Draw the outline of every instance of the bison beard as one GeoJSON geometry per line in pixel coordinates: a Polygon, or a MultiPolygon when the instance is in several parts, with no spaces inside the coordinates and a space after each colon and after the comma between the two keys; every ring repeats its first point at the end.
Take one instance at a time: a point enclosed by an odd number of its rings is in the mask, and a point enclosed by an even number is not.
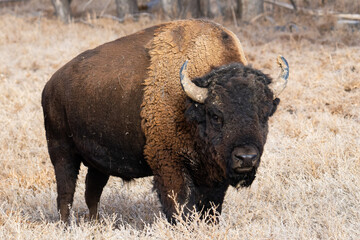
{"type": "Polygon", "coordinates": [[[256,169],[254,168],[248,173],[243,173],[235,175],[234,174],[230,174],[229,178],[230,180],[229,182],[231,186],[236,187],[250,187],[256,176],[256,169]]]}

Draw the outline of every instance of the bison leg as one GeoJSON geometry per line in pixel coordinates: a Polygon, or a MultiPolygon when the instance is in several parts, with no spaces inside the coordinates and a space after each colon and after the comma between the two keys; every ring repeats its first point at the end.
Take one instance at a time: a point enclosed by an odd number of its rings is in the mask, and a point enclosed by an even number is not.
{"type": "Polygon", "coordinates": [[[159,199],[161,203],[163,211],[166,215],[167,219],[170,223],[175,224],[176,222],[174,216],[177,212],[175,201],[177,201],[178,195],[177,197],[177,192],[172,189],[169,187],[163,186],[165,185],[160,183],[163,182],[161,178],[155,176],[154,179],[154,187],[157,191],[159,199]]]}
{"type": "Polygon", "coordinates": [[[49,140],[48,144],[49,146],[49,152],[51,160],[54,166],[56,178],[58,195],[57,200],[58,211],[60,212],[60,216],[62,221],[67,222],[69,218],[69,209],[73,202],[73,198],[75,190],[77,178],[79,172],[81,160],[79,156],[75,155],[69,146],[68,148],[66,143],[64,143],[52,140],[49,140]]]}
{"type": "Polygon", "coordinates": [[[218,218],[221,213],[222,209],[222,206],[226,191],[229,185],[225,184],[222,186],[212,188],[204,187],[199,187],[198,191],[196,192],[200,195],[199,196],[197,200],[198,203],[196,207],[197,209],[201,214],[202,218],[206,217],[206,221],[209,223],[218,223],[218,218]]]}
{"type": "Polygon", "coordinates": [[[206,218],[207,223],[218,223],[218,217],[222,210],[222,206],[225,194],[229,184],[211,187],[199,186],[196,187],[191,179],[191,177],[185,170],[172,171],[167,169],[168,172],[162,172],[162,174],[154,176],[154,186],[158,193],[161,204],[162,204],[163,210],[169,222],[173,224],[176,223],[174,214],[178,214],[177,203],[182,209],[182,217],[185,221],[187,215],[189,215],[194,208],[200,213],[202,218],[206,218]]]}
{"type": "Polygon", "coordinates": [[[183,207],[182,216],[184,220],[188,215],[195,205],[193,187],[191,181],[185,177],[183,171],[172,171],[167,168],[167,172],[163,171],[162,174],[154,176],[154,187],[157,191],[164,212],[166,216],[168,221],[173,224],[176,223],[174,214],[179,214],[178,210],[180,210],[179,207],[183,207]]]}
{"type": "Polygon", "coordinates": [[[93,168],[89,167],[88,172],[86,178],[86,186],[85,197],[86,203],[89,209],[89,215],[90,219],[96,219],[97,217],[98,204],[104,187],[109,179],[109,175],[106,175],[93,168]]]}

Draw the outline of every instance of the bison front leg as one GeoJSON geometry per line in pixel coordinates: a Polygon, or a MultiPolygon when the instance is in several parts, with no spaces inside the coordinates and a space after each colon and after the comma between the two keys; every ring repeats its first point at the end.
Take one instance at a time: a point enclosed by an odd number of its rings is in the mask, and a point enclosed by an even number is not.
{"type": "Polygon", "coordinates": [[[206,186],[199,186],[196,192],[197,192],[197,200],[196,208],[201,214],[201,218],[206,218],[206,222],[211,223],[218,223],[218,218],[221,213],[223,201],[228,187],[228,184],[221,184],[220,186],[216,186],[210,187],[206,186]]]}
{"type": "Polygon", "coordinates": [[[162,171],[161,174],[154,174],[154,187],[158,193],[159,199],[162,205],[162,209],[170,223],[175,224],[175,215],[179,213],[180,208],[182,208],[182,212],[181,212],[183,219],[194,209],[195,205],[195,198],[193,188],[191,181],[187,178],[182,169],[172,169],[166,168],[166,170],[162,171]]]}
{"type": "Polygon", "coordinates": [[[103,189],[105,186],[109,178],[109,175],[106,175],[93,168],[89,167],[88,172],[86,178],[86,184],[85,197],[86,203],[89,209],[89,215],[90,219],[96,219],[97,217],[98,209],[98,205],[103,189]]]}
{"type": "MultiPolygon", "coordinates": [[[[175,214],[179,214],[177,205],[182,206],[186,204],[188,197],[188,193],[183,178],[180,174],[174,173],[170,174],[163,174],[159,175],[155,174],[154,177],[154,187],[158,194],[162,207],[163,211],[165,214],[167,219],[170,223],[174,224],[176,223],[175,218],[175,214]]],[[[189,210],[183,209],[187,212],[189,210]]]]}
{"type": "Polygon", "coordinates": [[[169,222],[175,225],[175,214],[179,214],[181,209],[181,217],[185,220],[192,211],[195,210],[201,215],[201,218],[205,218],[207,223],[218,223],[218,218],[222,210],[222,206],[225,194],[229,184],[220,184],[216,186],[198,186],[194,184],[189,174],[183,169],[176,171],[169,171],[160,175],[155,175],[154,180],[155,185],[154,186],[158,193],[161,204],[162,204],[163,210],[169,222]]]}

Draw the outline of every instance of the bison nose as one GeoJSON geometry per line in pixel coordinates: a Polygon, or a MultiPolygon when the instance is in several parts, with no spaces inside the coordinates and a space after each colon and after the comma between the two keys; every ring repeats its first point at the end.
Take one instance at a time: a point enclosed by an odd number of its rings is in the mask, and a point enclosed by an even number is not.
{"type": "Polygon", "coordinates": [[[234,171],[239,173],[251,170],[252,168],[258,164],[259,156],[258,150],[254,146],[248,145],[247,146],[237,147],[233,150],[232,155],[232,167],[234,171]]]}

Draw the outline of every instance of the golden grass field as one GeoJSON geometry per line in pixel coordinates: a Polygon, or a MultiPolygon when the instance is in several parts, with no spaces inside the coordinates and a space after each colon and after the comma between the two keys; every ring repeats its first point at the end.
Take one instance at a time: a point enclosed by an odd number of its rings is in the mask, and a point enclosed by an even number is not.
{"type": "Polygon", "coordinates": [[[222,23],[236,33],[242,42],[249,61],[253,66],[273,76],[279,74],[275,61],[278,54],[285,55],[290,65],[290,77],[288,86],[281,96],[281,102],[275,115],[271,118],[268,139],[256,179],[250,189],[228,189],[219,225],[208,225],[195,216],[191,223],[180,222],[175,226],[169,225],[160,209],[160,203],[152,189],[151,178],[141,179],[125,184],[120,178],[111,178],[104,190],[100,205],[100,222],[87,221],[87,209],[84,198],[84,178],[87,170],[82,166],[75,197],[70,226],[66,227],[60,222],[56,207],[56,186],[53,168],[48,155],[40,101],[42,89],[52,74],[64,64],[83,51],[160,22],[156,20],[143,19],[138,22],[127,21],[124,25],[109,19],[91,19],[66,25],[52,17],[33,14],[19,14],[16,9],[0,14],[0,134],[0,239],[210,239],[360,239],[360,29],[351,30],[338,27],[331,31],[321,31],[309,19],[301,21],[295,17],[293,21],[299,21],[299,32],[274,32],[267,24],[241,25],[237,28],[230,22],[222,23]]]}

